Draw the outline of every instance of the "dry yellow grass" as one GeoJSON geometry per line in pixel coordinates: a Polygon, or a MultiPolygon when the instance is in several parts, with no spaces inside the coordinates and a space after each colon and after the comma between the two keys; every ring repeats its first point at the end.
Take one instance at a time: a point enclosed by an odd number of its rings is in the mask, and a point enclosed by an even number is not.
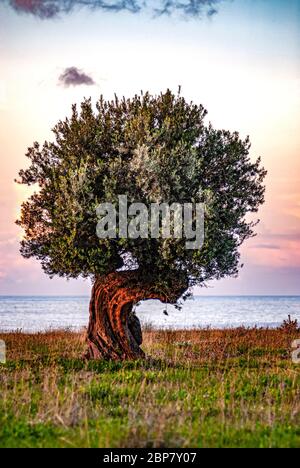
{"type": "MultiPolygon", "coordinates": [[[[167,330],[159,330],[148,327],[143,333],[143,348],[150,357],[162,359],[171,358],[173,363],[176,358],[180,360],[184,358],[186,364],[198,364],[202,362],[219,361],[223,363],[224,359],[233,358],[243,355],[245,357],[254,356],[260,353],[271,359],[276,359],[279,355],[283,358],[289,358],[291,354],[291,344],[293,340],[300,337],[300,331],[289,332],[283,329],[244,328],[244,327],[223,330],[219,329],[167,330]]],[[[19,332],[0,334],[0,339],[5,341],[7,349],[7,359],[12,360],[35,360],[40,356],[68,358],[81,358],[85,349],[85,331],[76,333],[62,330],[31,334],[19,332]]]]}

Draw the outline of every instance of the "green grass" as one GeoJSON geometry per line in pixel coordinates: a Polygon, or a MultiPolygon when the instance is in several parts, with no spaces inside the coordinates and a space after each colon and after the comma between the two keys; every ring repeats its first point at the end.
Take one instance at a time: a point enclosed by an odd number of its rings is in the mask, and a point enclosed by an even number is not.
{"type": "Polygon", "coordinates": [[[300,366],[292,363],[290,356],[290,344],[299,334],[292,335],[281,330],[249,330],[239,329],[225,331],[211,330],[176,332],[149,331],[145,332],[144,349],[152,358],[144,361],[120,363],[106,362],[85,362],[80,357],[84,347],[83,335],[66,332],[55,332],[36,335],[14,334],[1,334],[0,339],[6,340],[8,351],[8,362],[0,367],[0,447],[254,447],[300,447],[300,366]]]}

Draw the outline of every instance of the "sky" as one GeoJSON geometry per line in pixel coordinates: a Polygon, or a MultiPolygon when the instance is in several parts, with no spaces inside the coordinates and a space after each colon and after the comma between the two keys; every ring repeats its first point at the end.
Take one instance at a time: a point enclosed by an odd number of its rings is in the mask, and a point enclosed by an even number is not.
{"type": "Polygon", "coordinates": [[[115,93],[129,97],[143,89],[155,94],[170,88],[175,92],[181,84],[182,96],[204,106],[208,111],[207,124],[210,120],[215,127],[239,131],[242,137],[249,135],[252,143],[251,156],[254,160],[260,155],[268,172],[266,183],[266,202],[259,212],[260,221],[256,237],[247,241],[241,250],[244,267],[238,278],[225,279],[195,290],[195,294],[216,295],[300,295],[300,37],[300,0],[198,0],[199,12],[188,8],[176,8],[176,2],[167,14],[163,14],[163,0],[149,0],[144,7],[142,2],[130,0],[122,3],[127,8],[119,11],[118,2],[86,0],[87,6],[79,8],[73,0],[71,12],[58,7],[67,3],[51,0],[0,0],[0,281],[0,295],[73,295],[90,294],[90,282],[81,280],[48,279],[36,259],[24,260],[19,253],[19,242],[23,234],[14,222],[20,210],[20,204],[29,194],[28,188],[13,183],[19,169],[27,166],[26,149],[35,141],[52,140],[51,130],[57,121],[70,115],[71,104],[91,95],[94,103],[101,94],[109,100],[115,93]]]}

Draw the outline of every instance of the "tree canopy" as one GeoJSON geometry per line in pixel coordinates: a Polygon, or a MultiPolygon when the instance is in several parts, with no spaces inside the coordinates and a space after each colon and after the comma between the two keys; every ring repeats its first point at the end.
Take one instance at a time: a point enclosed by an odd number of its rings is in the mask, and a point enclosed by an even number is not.
{"type": "Polygon", "coordinates": [[[239,248],[243,241],[253,235],[255,222],[247,220],[247,213],[256,212],[264,199],[264,179],[266,172],[259,159],[253,162],[250,158],[250,138],[242,140],[237,132],[216,129],[210,124],[205,124],[206,111],[202,106],[191,103],[168,90],[158,96],[142,93],[130,99],[117,99],[108,102],[101,96],[94,108],[90,99],[84,99],[79,110],[74,104],[71,117],[57,123],[53,130],[55,139],[40,146],[36,141],[27,153],[31,165],[20,173],[20,184],[36,185],[36,191],[23,205],[18,224],[24,228],[25,234],[21,244],[21,252],[24,257],[36,257],[47,274],[69,277],[106,275],[119,269],[139,268],[141,274],[166,277],[170,274],[184,275],[190,285],[237,274],[240,260],[239,248]],[[203,248],[196,250],[186,250],[185,239],[132,239],[128,238],[100,239],[96,234],[97,217],[95,208],[102,202],[117,203],[119,194],[127,195],[129,203],[141,202],[148,206],[152,203],[205,203],[205,238],[203,248]]]}

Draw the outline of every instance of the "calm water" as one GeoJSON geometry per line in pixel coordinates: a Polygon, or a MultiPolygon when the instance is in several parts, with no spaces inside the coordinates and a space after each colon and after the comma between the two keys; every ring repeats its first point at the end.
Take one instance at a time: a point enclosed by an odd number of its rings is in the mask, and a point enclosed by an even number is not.
{"type": "MultiPolygon", "coordinates": [[[[168,316],[164,315],[165,306],[154,300],[143,302],[137,309],[137,313],[142,323],[162,328],[185,328],[213,326],[221,328],[234,327],[242,325],[248,326],[277,327],[289,314],[300,322],[300,296],[292,297],[282,297],[276,296],[264,297],[260,296],[226,297],[205,297],[195,296],[194,299],[186,301],[181,311],[177,311],[174,307],[168,306],[167,310],[168,316]]],[[[0,330],[5,331],[20,329],[24,331],[42,331],[50,329],[69,328],[76,331],[87,325],[88,319],[88,311],[89,297],[42,297],[0,296],[0,330]]]]}

